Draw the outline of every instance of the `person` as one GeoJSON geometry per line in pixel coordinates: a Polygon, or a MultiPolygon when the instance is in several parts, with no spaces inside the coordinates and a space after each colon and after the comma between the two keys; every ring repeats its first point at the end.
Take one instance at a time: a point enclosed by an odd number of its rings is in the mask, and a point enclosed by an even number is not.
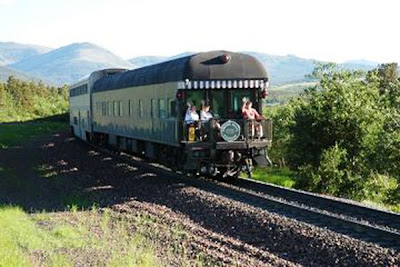
{"type": "Polygon", "coordinates": [[[188,141],[195,141],[198,135],[198,131],[199,123],[198,125],[199,120],[199,116],[196,110],[196,106],[194,104],[187,109],[184,120],[186,124],[187,130],[187,137],[188,141]]]}
{"type": "Polygon", "coordinates": [[[242,109],[242,115],[244,119],[253,120],[261,120],[262,118],[259,113],[258,113],[256,109],[252,108],[252,102],[248,100],[244,99],[242,109]]]}
{"type": "Polygon", "coordinates": [[[210,111],[210,105],[208,104],[203,104],[202,109],[200,112],[200,119],[202,123],[207,123],[211,121],[212,124],[210,125],[215,129],[220,130],[221,126],[220,125],[217,121],[213,120],[213,116],[211,112],[210,111]]]}
{"type": "Polygon", "coordinates": [[[213,118],[213,116],[210,111],[210,106],[209,104],[205,104],[202,106],[202,110],[200,112],[200,120],[204,122],[208,122],[209,120],[213,118]]]}
{"type": "Polygon", "coordinates": [[[257,134],[258,132],[258,136],[260,139],[263,135],[263,132],[262,125],[256,121],[259,121],[263,119],[264,119],[257,111],[256,109],[252,108],[252,103],[251,101],[244,98],[243,100],[242,113],[243,118],[252,121],[250,125],[251,125],[251,135],[254,136],[254,131],[255,129],[257,134]]]}
{"type": "Polygon", "coordinates": [[[195,105],[192,105],[186,112],[184,121],[185,119],[186,124],[191,124],[199,121],[199,116],[196,110],[197,109],[195,105]]]}

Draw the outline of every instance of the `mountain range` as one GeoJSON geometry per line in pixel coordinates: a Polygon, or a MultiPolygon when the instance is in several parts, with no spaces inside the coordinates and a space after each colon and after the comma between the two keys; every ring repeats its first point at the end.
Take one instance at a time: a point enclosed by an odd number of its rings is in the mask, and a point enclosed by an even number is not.
{"type": "MultiPolygon", "coordinates": [[[[5,80],[9,75],[13,75],[19,78],[26,79],[33,77],[55,85],[69,84],[74,82],[96,70],[105,68],[116,67],[131,69],[138,68],[168,60],[193,54],[195,52],[185,52],[171,57],[153,56],[141,56],[125,60],[106,49],[91,43],[75,43],[55,49],[34,45],[27,45],[15,43],[0,43],[0,80],[5,80]]],[[[280,56],[250,51],[242,52],[249,54],[260,60],[266,67],[270,75],[272,85],[277,85],[307,81],[306,75],[311,73],[314,67],[315,60],[298,57],[294,55],[280,56]]],[[[379,63],[363,60],[357,60],[355,61],[349,61],[340,65],[344,68],[353,69],[370,70],[376,67],[379,63]]]]}

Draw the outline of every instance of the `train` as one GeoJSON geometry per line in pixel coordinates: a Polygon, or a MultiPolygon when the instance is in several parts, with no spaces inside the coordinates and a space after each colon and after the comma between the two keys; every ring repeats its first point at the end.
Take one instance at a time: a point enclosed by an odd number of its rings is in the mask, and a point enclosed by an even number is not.
{"type": "Polygon", "coordinates": [[[254,165],[266,166],[272,164],[267,154],[272,142],[272,120],[260,116],[252,119],[243,117],[243,106],[245,102],[251,101],[254,109],[262,114],[264,98],[268,95],[269,80],[268,73],[263,64],[253,57],[246,54],[226,51],[209,51],[195,54],[132,70],[115,68],[99,70],[94,72],[70,86],[70,124],[72,133],[80,139],[135,154],[164,164],[182,172],[214,177],[237,178],[242,171],[251,176],[254,165]],[[209,120],[205,121],[198,119],[187,121],[188,112],[197,113],[208,105],[209,120]]]}

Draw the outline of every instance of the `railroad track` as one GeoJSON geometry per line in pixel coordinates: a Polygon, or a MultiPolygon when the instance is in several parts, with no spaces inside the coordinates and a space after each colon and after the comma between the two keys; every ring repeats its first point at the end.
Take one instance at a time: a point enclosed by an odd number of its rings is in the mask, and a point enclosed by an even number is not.
{"type": "MultiPolygon", "coordinates": [[[[241,178],[233,182],[217,181],[204,178],[193,179],[181,173],[176,173],[161,165],[155,163],[151,163],[141,160],[140,167],[156,173],[159,173],[185,181],[200,188],[207,187],[208,191],[272,212],[294,219],[331,230],[357,239],[400,251],[400,215],[395,213],[388,212],[344,201],[302,191],[285,188],[248,179],[241,178]]],[[[117,157],[127,163],[132,164],[133,155],[123,153],[117,153],[89,143],[92,147],[103,152],[117,157]]]]}
{"type": "Polygon", "coordinates": [[[364,241],[378,244],[383,247],[391,248],[400,251],[400,232],[399,227],[400,215],[398,214],[346,202],[302,191],[290,189],[246,179],[240,179],[234,183],[236,189],[262,199],[260,199],[252,204],[264,202],[267,204],[263,207],[269,210],[297,220],[305,222],[353,237],[364,241]]]}

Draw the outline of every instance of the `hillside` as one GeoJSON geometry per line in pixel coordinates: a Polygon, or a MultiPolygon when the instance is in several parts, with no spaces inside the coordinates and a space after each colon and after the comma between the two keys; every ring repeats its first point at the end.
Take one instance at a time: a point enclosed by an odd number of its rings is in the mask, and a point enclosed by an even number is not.
{"type": "Polygon", "coordinates": [[[307,81],[305,76],[313,71],[314,67],[314,60],[306,59],[298,57],[293,55],[281,56],[272,55],[254,52],[244,52],[255,57],[261,61],[266,67],[268,71],[271,78],[270,83],[273,85],[290,83],[307,81]]]}
{"type": "Polygon", "coordinates": [[[39,55],[53,50],[50,48],[42,46],[22,44],[11,42],[0,42],[0,65],[7,65],[15,63],[22,60],[25,60],[33,56],[39,55]]]}
{"type": "Polygon", "coordinates": [[[76,81],[80,78],[96,70],[100,69],[113,67],[132,68],[132,64],[115,55],[109,51],[96,45],[89,43],[75,43],[73,44],[56,49],[44,54],[38,55],[16,63],[11,66],[14,68],[27,73],[33,76],[41,78],[59,85],[72,83],[76,81]]]}
{"type": "Polygon", "coordinates": [[[371,61],[365,60],[349,60],[339,65],[346,69],[358,70],[362,70],[367,71],[377,67],[379,63],[371,61]]]}
{"type": "Polygon", "coordinates": [[[30,80],[35,79],[28,75],[19,71],[3,66],[0,66],[0,82],[4,82],[8,80],[9,76],[13,76],[19,79],[24,80],[30,80]]]}
{"type": "Polygon", "coordinates": [[[133,66],[134,68],[138,68],[150,65],[159,63],[170,59],[168,57],[156,56],[140,56],[128,60],[133,66]]]}

